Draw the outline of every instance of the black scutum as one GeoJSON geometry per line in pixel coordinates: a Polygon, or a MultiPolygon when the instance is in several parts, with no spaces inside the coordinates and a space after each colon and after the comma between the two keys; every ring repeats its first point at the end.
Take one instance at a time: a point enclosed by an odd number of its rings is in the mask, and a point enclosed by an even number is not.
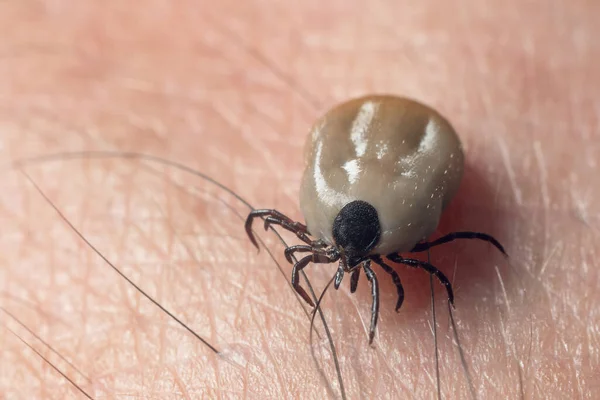
{"type": "Polygon", "coordinates": [[[345,205],[340,211],[334,220],[332,232],[333,237],[337,245],[343,248],[347,254],[352,257],[366,255],[371,249],[375,247],[380,238],[381,230],[377,211],[372,205],[367,202],[360,200],[355,200],[345,205]]]}

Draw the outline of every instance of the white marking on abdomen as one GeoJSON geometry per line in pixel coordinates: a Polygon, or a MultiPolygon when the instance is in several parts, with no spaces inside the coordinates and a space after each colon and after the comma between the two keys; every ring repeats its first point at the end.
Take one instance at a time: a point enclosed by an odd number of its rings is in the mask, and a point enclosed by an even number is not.
{"type": "Polygon", "coordinates": [[[433,118],[430,118],[425,128],[425,133],[421,139],[418,151],[421,152],[426,152],[434,148],[437,137],[439,133],[440,127],[433,118]]]}
{"type": "Polygon", "coordinates": [[[344,204],[349,201],[349,197],[333,189],[328,185],[325,177],[320,167],[322,152],[323,142],[318,142],[316,149],[314,161],[314,175],[313,177],[317,194],[325,204],[332,206],[336,204],[344,204]]]}
{"type": "Polygon", "coordinates": [[[354,145],[356,156],[361,157],[365,154],[367,146],[367,133],[371,125],[378,108],[378,104],[371,101],[366,101],[360,108],[355,119],[354,120],[350,132],[350,137],[354,145]]]}
{"type": "Polygon", "coordinates": [[[361,171],[362,170],[358,159],[348,160],[342,167],[347,172],[348,180],[350,184],[355,184],[361,171]]]}

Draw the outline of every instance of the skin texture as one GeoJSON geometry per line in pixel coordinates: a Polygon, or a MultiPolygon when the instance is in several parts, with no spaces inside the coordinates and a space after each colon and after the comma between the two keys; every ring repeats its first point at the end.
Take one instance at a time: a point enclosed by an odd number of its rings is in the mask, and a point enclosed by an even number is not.
{"type": "Polygon", "coordinates": [[[451,125],[438,113],[426,106],[409,99],[379,95],[353,99],[336,106],[316,122],[308,136],[306,154],[306,165],[300,190],[300,206],[309,231],[315,236],[333,245],[332,228],[334,219],[345,205],[354,200],[366,201],[377,210],[381,227],[381,238],[371,253],[380,254],[411,250],[416,243],[429,237],[437,228],[443,207],[448,204],[457,190],[462,176],[464,159],[460,142],[451,125]]]}
{"type": "MultiPolygon", "coordinates": [[[[67,150],[134,150],[167,157],[204,171],[249,198],[255,206],[276,208],[299,219],[298,193],[303,164],[302,147],[311,123],[334,104],[370,92],[396,93],[428,103],[452,121],[465,147],[466,167],[461,189],[440,222],[438,234],[460,229],[490,232],[504,244],[513,261],[509,266],[489,245],[459,242],[431,251],[431,260],[455,282],[458,331],[478,398],[593,399],[599,395],[600,329],[598,256],[600,220],[600,186],[597,173],[600,150],[600,104],[596,88],[600,87],[599,6],[597,1],[379,1],[364,3],[343,1],[265,2],[147,1],[143,7],[120,1],[37,2],[25,0],[0,2],[0,56],[0,155],[3,161],[67,150]]],[[[0,304],[25,326],[5,314],[1,316],[0,393],[9,398],[82,399],[82,395],[7,329],[11,329],[96,398],[321,398],[340,394],[326,340],[315,336],[315,353],[325,379],[316,367],[308,344],[309,322],[288,283],[290,268],[272,234],[262,234],[286,273],[282,276],[265,250],[258,254],[245,236],[243,222],[226,204],[245,217],[247,209],[212,185],[170,169],[118,159],[45,163],[26,168],[31,177],[96,247],[157,300],[225,352],[227,361],[211,352],[117,275],[64,224],[21,173],[4,169],[1,176],[0,304]],[[51,352],[35,334],[65,358],[51,352]]],[[[381,275],[381,317],[373,349],[366,345],[371,292],[365,278],[352,296],[347,284],[325,296],[323,305],[336,345],[348,398],[435,398],[436,387],[428,276],[421,271],[398,268],[407,296],[400,314],[394,313],[395,287],[381,275]]],[[[469,389],[449,326],[443,290],[436,285],[441,388],[444,398],[469,398],[469,389]]],[[[335,266],[308,267],[311,282],[321,290],[335,272],[335,266]]]]}

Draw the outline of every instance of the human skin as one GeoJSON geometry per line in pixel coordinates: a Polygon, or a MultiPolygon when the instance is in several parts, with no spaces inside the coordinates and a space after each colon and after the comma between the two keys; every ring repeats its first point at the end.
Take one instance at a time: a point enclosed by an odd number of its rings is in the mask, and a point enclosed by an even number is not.
{"type": "MultiPolygon", "coordinates": [[[[27,0],[0,3],[0,128],[2,172],[0,256],[1,261],[0,398],[83,398],[77,389],[17,337],[21,337],[93,398],[317,398],[341,396],[330,352],[320,321],[313,345],[317,357],[311,357],[308,318],[288,283],[291,269],[273,235],[256,228],[283,269],[283,275],[265,250],[257,253],[245,236],[241,219],[249,209],[206,181],[155,164],[117,158],[55,161],[27,165],[22,168],[93,245],[145,291],[223,353],[218,356],[134,289],[73,232],[19,169],[6,167],[9,162],[29,157],[81,150],[138,151],[174,160],[210,175],[261,208],[275,208],[301,221],[297,198],[303,160],[302,147],[312,121],[336,103],[367,93],[383,92],[412,97],[436,108],[453,123],[465,146],[467,166],[461,190],[440,223],[438,235],[459,229],[493,233],[511,255],[508,262],[487,244],[469,241],[432,249],[431,258],[454,282],[458,331],[475,394],[481,399],[593,399],[600,394],[600,326],[598,257],[600,218],[599,139],[600,35],[598,2],[445,1],[314,2],[207,1],[145,2],[143,7],[117,0],[39,3],[27,0]]],[[[378,331],[372,348],[366,341],[371,300],[368,282],[362,276],[357,293],[349,294],[349,278],[325,296],[323,310],[332,333],[347,398],[436,398],[436,383],[428,275],[397,266],[407,297],[398,315],[394,311],[396,291],[389,277],[377,268],[382,296],[378,331]]],[[[444,290],[435,285],[441,391],[444,398],[469,398],[470,390],[449,322],[444,290]]],[[[336,270],[333,264],[307,267],[311,283],[321,291],[336,270]]]]}

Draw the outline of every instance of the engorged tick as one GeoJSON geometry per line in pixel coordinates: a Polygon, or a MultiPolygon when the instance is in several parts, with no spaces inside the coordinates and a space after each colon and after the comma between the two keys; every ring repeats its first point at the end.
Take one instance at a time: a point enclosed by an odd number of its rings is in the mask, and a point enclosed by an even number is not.
{"type": "Polygon", "coordinates": [[[450,304],[454,305],[453,289],[450,282],[444,274],[428,262],[402,257],[401,253],[417,253],[457,239],[478,239],[489,242],[506,255],[503,246],[490,235],[474,232],[454,232],[430,242],[425,241],[436,229],[442,212],[456,193],[463,174],[464,157],[461,144],[454,130],[447,120],[434,110],[413,100],[388,95],[371,95],[346,102],[334,107],[315,123],[308,138],[305,155],[306,164],[300,191],[300,205],[307,224],[294,221],[274,209],[253,210],[248,216],[245,227],[250,240],[258,248],[252,229],[252,223],[255,217],[263,217],[265,230],[273,223],[296,234],[305,244],[291,246],[285,249],[286,259],[292,264],[292,254],[309,253],[293,265],[291,283],[300,296],[314,308],[314,303],[299,283],[299,272],[310,263],[339,263],[333,286],[338,289],[345,273],[351,273],[350,291],[355,293],[361,268],[371,284],[373,298],[369,342],[373,341],[378,317],[379,303],[378,281],[370,263],[377,264],[392,277],[398,296],[396,311],[400,309],[405,296],[399,276],[385,260],[423,269],[436,277],[446,288],[450,304]]]}

